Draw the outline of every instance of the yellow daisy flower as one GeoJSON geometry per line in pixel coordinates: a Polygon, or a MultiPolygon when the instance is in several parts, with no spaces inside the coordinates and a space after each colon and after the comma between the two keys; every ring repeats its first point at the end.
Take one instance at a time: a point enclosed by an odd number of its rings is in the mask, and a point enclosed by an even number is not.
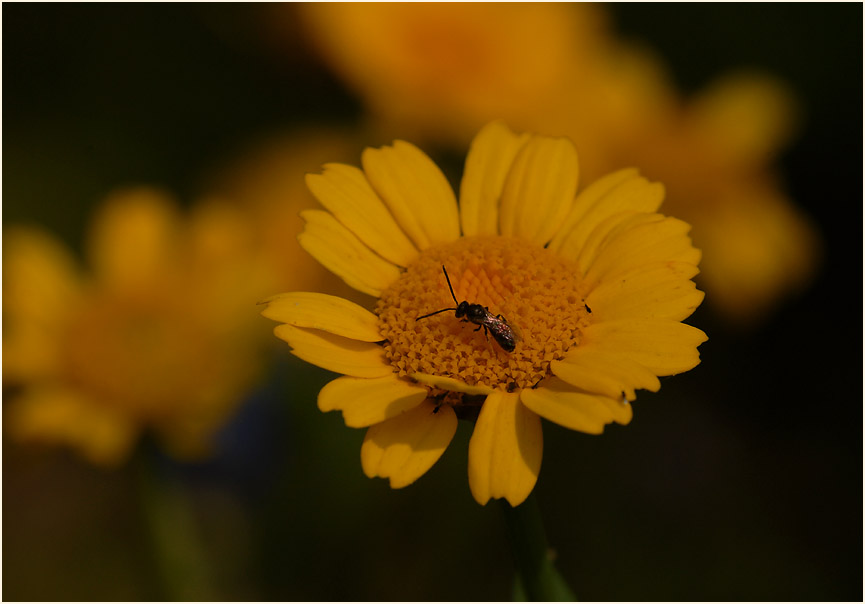
{"type": "Polygon", "coordinates": [[[266,300],[265,316],[282,323],[274,331],[303,360],[343,375],[323,387],[317,401],[321,411],[340,410],[348,427],[368,428],[360,454],[365,474],[389,479],[393,489],[413,483],[437,461],[453,437],[459,417],[477,421],[469,445],[468,473],[471,492],[480,505],[492,498],[505,498],[513,507],[524,501],[535,485],[542,459],[541,417],[575,430],[598,435],[609,422],[629,423],[636,389],[659,390],[659,377],[687,371],[699,363],[698,345],[706,340],[704,332],[682,323],[704,299],[692,281],[701,255],[688,238],[689,225],[657,213],[665,191],[630,168],[605,176],[578,194],[577,151],[568,139],[514,133],[499,122],[484,127],[470,147],[461,184],[459,205],[446,177],[422,151],[406,142],[363,151],[361,168],[327,163],[322,173],[307,176],[307,185],[325,208],[302,213],[307,225],[298,240],[309,253],[353,287],[378,298],[374,313],[341,298],[319,293],[285,293],[266,300]]]}
{"type": "Polygon", "coordinates": [[[14,227],[4,230],[3,279],[3,351],[4,429],[15,441],[68,446],[92,463],[111,466],[124,462],[143,431],[153,431],[170,454],[182,458],[198,458],[208,453],[213,435],[231,415],[259,374],[266,333],[253,324],[242,310],[274,287],[245,218],[227,203],[211,201],[196,205],[187,221],[167,196],[149,188],[117,192],[99,209],[86,242],[90,271],[82,271],[69,249],[38,228],[14,227]]]}

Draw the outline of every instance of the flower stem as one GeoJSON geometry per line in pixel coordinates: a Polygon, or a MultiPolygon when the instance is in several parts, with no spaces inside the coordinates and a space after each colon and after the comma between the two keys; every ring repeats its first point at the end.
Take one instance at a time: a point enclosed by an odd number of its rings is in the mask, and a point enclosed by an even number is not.
{"type": "Polygon", "coordinates": [[[500,500],[511,540],[517,572],[517,581],[515,589],[515,599],[524,599],[530,601],[575,601],[575,596],[554,566],[552,552],[548,546],[537,501],[533,492],[520,506],[512,507],[504,500],[500,500]]]}

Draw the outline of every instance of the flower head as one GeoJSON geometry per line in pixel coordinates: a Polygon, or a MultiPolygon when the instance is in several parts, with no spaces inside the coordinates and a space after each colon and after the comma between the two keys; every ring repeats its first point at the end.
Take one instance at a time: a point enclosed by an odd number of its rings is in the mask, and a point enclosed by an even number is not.
{"type": "Polygon", "coordinates": [[[4,427],[15,440],[69,446],[93,463],[112,466],[123,462],[141,433],[151,430],[174,456],[189,458],[207,454],[213,433],[226,421],[255,378],[262,335],[242,310],[274,283],[258,260],[248,226],[234,208],[216,201],[199,204],[187,221],[165,195],[146,188],[115,193],[99,210],[87,241],[91,271],[81,271],[71,253],[50,235],[36,228],[13,227],[5,231],[3,263],[4,362],[3,380],[10,399],[4,406],[4,427]]]}
{"type": "MultiPolygon", "coordinates": [[[[539,108],[548,108],[550,99],[563,94],[569,85],[583,88],[608,37],[604,12],[592,4],[502,3],[494,6],[481,3],[308,3],[288,13],[293,25],[300,17],[305,32],[325,60],[368,105],[373,118],[390,128],[425,138],[466,140],[494,115],[521,123],[539,108]]],[[[277,17],[287,21],[285,14],[277,17]]]]}
{"type": "Polygon", "coordinates": [[[469,485],[476,500],[483,505],[491,498],[504,498],[516,506],[530,494],[539,473],[542,454],[541,417],[575,430],[598,435],[609,422],[629,423],[637,389],[659,390],[659,377],[687,371],[699,363],[698,345],[707,339],[704,332],[682,323],[704,299],[692,281],[701,255],[688,238],[689,225],[657,213],[664,187],[647,181],[631,169],[610,174],[578,193],[578,154],[569,140],[513,133],[499,122],[484,127],[472,144],[461,183],[459,204],[446,178],[426,155],[406,141],[362,153],[363,170],[342,164],[327,164],[321,174],[308,175],[307,184],[326,210],[305,212],[306,227],[299,237],[302,247],[353,287],[378,298],[374,313],[341,298],[315,293],[287,293],[268,299],[263,315],[283,323],[274,330],[299,358],[343,375],[325,386],[317,399],[321,411],[340,410],[348,426],[368,428],[360,456],[365,474],[387,478],[394,489],[411,483],[429,469],[448,446],[460,417],[477,421],[469,446],[469,485]],[[497,337],[503,332],[512,337],[512,344],[497,337]],[[477,306],[471,314],[460,303],[477,306]]]}

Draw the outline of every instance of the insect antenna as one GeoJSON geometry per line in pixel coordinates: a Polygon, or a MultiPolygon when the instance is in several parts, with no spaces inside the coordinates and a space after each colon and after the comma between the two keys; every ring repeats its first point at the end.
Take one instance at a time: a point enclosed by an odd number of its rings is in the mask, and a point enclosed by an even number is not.
{"type": "MultiPolygon", "coordinates": [[[[453,308],[447,308],[441,309],[436,311],[416,318],[416,321],[425,318],[447,311],[455,311],[458,309],[455,307],[453,308]]],[[[448,275],[444,265],[442,265],[442,268],[447,281],[450,292],[455,303],[459,306],[459,303],[456,298],[448,275]]]]}
{"type": "Polygon", "coordinates": [[[447,272],[444,265],[442,265],[442,268],[448,284],[450,292],[455,303],[459,305],[459,303],[456,298],[447,272]]]}
{"type": "Polygon", "coordinates": [[[421,316],[416,318],[416,321],[425,318],[447,311],[453,311],[458,310],[455,308],[445,308],[440,310],[421,316]]]}

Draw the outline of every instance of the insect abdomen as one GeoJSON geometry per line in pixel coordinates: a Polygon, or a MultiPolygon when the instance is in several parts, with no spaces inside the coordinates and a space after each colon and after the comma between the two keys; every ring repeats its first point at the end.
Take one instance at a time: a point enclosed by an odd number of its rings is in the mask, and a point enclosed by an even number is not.
{"type": "Polygon", "coordinates": [[[513,352],[516,345],[516,339],[509,325],[502,320],[498,319],[498,320],[489,322],[486,326],[492,334],[497,343],[507,352],[513,352]]]}

